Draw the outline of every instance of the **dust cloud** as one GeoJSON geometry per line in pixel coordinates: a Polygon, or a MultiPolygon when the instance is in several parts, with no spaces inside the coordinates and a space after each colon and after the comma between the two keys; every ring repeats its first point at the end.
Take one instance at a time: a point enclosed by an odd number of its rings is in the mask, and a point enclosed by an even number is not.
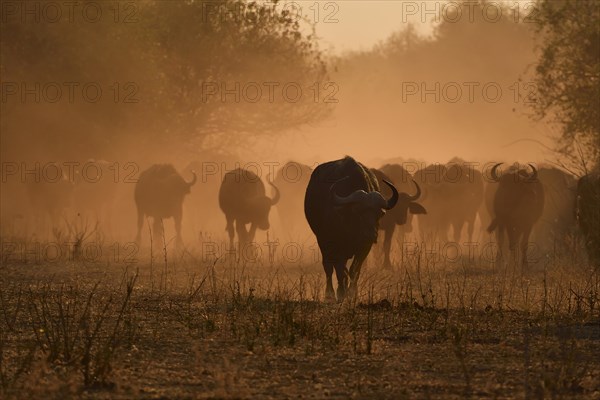
{"type": "Polygon", "coordinates": [[[536,101],[531,69],[536,59],[534,24],[516,19],[506,8],[500,19],[487,18],[479,5],[472,10],[473,18],[446,15],[430,28],[398,22],[397,31],[370,49],[337,53],[319,49],[319,24],[307,33],[305,22],[290,16],[285,18],[269,5],[228,8],[221,3],[170,3],[149,1],[107,10],[90,24],[91,10],[75,8],[72,20],[65,13],[56,23],[42,4],[32,3],[30,10],[6,7],[3,14],[1,155],[3,164],[2,225],[30,234],[39,228],[50,234],[49,212],[54,222],[65,219],[63,211],[94,221],[103,214],[113,235],[123,240],[134,237],[136,216],[133,193],[137,176],[154,163],[172,163],[187,181],[195,170],[200,181],[185,201],[184,230],[194,238],[206,231],[223,233],[224,219],[217,205],[217,193],[224,174],[237,166],[257,168],[262,179],[291,159],[314,168],[318,163],[350,155],[372,167],[409,160],[424,163],[445,163],[455,156],[473,162],[505,161],[538,162],[553,156],[544,146],[552,146],[552,130],[528,117],[528,102],[536,101]],[[86,162],[94,164],[84,172],[86,183],[93,183],[100,170],[106,190],[79,189],[80,194],[63,205],[45,205],[54,211],[39,211],[35,197],[45,196],[44,189],[28,191],[26,181],[45,179],[55,162],[66,180],[79,181],[86,162]]]}

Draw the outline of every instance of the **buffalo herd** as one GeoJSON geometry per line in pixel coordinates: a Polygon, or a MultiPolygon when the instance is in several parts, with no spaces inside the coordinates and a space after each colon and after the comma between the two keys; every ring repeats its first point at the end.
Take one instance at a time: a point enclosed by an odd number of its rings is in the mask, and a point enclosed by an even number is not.
{"type": "MultiPolygon", "coordinates": [[[[386,165],[380,169],[372,169],[373,174],[375,175],[379,182],[394,182],[397,190],[401,191],[400,198],[397,206],[387,211],[380,221],[380,228],[384,233],[383,247],[384,257],[384,268],[392,268],[390,255],[393,237],[397,226],[402,229],[399,233],[401,244],[403,241],[404,235],[407,231],[405,227],[412,227],[412,215],[417,214],[426,214],[425,208],[420,204],[415,202],[421,195],[421,189],[419,185],[411,179],[412,184],[416,188],[413,189],[407,184],[409,176],[408,172],[400,165],[386,165]],[[406,194],[412,190],[417,192],[413,195],[406,194]]],[[[384,196],[391,196],[391,187],[381,186],[381,191],[384,196]]]]}
{"type": "MultiPolygon", "coordinates": [[[[584,244],[591,264],[597,266],[600,261],[600,179],[597,173],[590,173],[578,179],[562,169],[547,165],[473,164],[455,157],[446,164],[419,165],[415,163],[383,165],[380,169],[370,168],[350,157],[312,167],[291,160],[266,177],[267,188],[260,174],[241,167],[223,173],[219,163],[193,163],[180,174],[172,164],[153,164],[136,176],[133,198],[137,211],[137,243],[141,241],[145,216],[153,219],[153,233],[163,233],[163,219],[174,218],[177,245],[182,243],[182,225],[196,219],[193,229],[210,220],[225,228],[232,248],[236,234],[240,247],[254,241],[256,230],[270,230],[271,208],[276,207],[282,233],[297,238],[301,231],[316,238],[327,278],[326,296],[335,298],[331,276],[335,270],[338,283],[337,298],[343,298],[348,291],[355,291],[362,264],[382,231],[383,268],[392,268],[392,243],[402,244],[408,234],[422,242],[469,242],[495,239],[497,244],[496,261],[503,262],[506,255],[522,266],[527,266],[532,251],[547,256],[555,252],[576,249],[577,239],[584,244]],[[211,207],[197,207],[198,201],[206,201],[211,207]],[[195,185],[202,173],[202,186],[195,185]],[[345,265],[350,258],[352,262],[348,270],[345,265]],[[506,241],[508,251],[502,252],[506,241]]],[[[115,186],[111,180],[83,181],[77,172],[70,178],[58,175],[50,182],[44,179],[29,179],[23,186],[23,197],[28,201],[31,219],[38,230],[56,225],[66,209],[76,210],[78,214],[106,222],[103,228],[110,230],[111,213],[116,203],[115,186]]],[[[93,160],[98,174],[111,175],[113,163],[93,160]]],[[[3,207],[3,219],[7,222],[7,207],[3,207]]]]}

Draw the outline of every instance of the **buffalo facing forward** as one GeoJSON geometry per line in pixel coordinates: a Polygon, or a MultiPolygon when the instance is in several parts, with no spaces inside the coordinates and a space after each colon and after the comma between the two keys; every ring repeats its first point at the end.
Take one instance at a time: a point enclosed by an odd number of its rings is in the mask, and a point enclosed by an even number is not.
{"type": "Polygon", "coordinates": [[[136,240],[138,244],[141,239],[141,232],[144,220],[144,216],[151,216],[153,219],[153,229],[154,235],[159,235],[163,232],[161,219],[173,217],[175,222],[176,236],[177,244],[181,245],[181,233],[182,211],[183,201],[185,196],[190,193],[190,188],[197,182],[197,175],[192,171],[193,177],[190,182],[186,182],[171,164],[156,164],[141,173],[135,187],[134,198],[137,208],[138,221],[137,222],[137,233],[136,240]]]}
{"type": "Polygon", "coordinates": [[[335,298],[332,281],[332,275],[335,268],[338,284],[337,295],[339,301],[344,298],[349,287],[351,293],[356,293],[357,284],[361,267],[371,248],[372,244],[376,242],[379,226],[379,219],[398,202],[399,194],[391,182],[383,181],[392,191],[392,197],[387,200],[380,193],[377,179],[370,170],[350,157],[319,165],[312,174],[306,191],[304,207],[307,220],[316,237],[321,253],[327,281],[326,292],[326,299],[331,301],[335,298]],[[350,269],[345,268],[349,258],[354,258],[350,269]]]}
{"type": "Polygon", "coordinates": [[[453,158],[446,167],[446,171],[444,179],[444,185],[445,201],[451,210],[448,217],[453,231],[453,239],[456,244],[460,242],[463,226],[467,225],[467,230],[468,242],[472,242],[474,230],[475,222],[477,216],[484,198],[484,182],[483,175],[472,166],[458,158],[453,158]]]}
{"type": "MultiPolygon", "coordinates": [[[[383,245],[384,259],[384,268],[388,269],[392,268],[390,255],[392,240],[396,225],[403,226],[407,223],[409,215],[414,214],[426,214],[425,208],[414,201],[419,199],[421,192],[419,185],[415,182],[413,182],[416,188],[416,194],[412,196],[400,192],[398,204],[381,218],[380,224],[380,228],[385,233],[383,245]]],[[[387,181],[397,185],[401,185],[405,186],[405,181],[402,176],[405,178],[409,176],[408,172],[398,165],[397,168],[401,169],[405,174],[395,179],[390,179],[382,170],[372,169],[372,171],[380,183],[381,193],[385,196],[389,196],[393,194],[390,189],[381,185],[382,183],[387,181]]],[[[400,234],[403,235],[402,231],[400,234]]]]}
{"type": "Polygon", "coordinates": [[[446,192],[447,186],[444,181],[446,175],[447,169],[444,165],[436,164],[432,164],[415,172],[414,177],[415,182],[418,182],[423,190],[420,203],[426,208],[428,214],[421,214],[418,218],[418,223],[420,235],[423,239],[428,238],[432,240],[446,242],[450,224],[450,217],[454,211],[448,202],[448,197],[446,192]]]}
{"type": "MultiPolygon", "coordinates": [[[[387,164],[382,166],[379,170],[391,179],[388,180],[393,183],[399,192],[404,192],[408,193],[414,191],[416,183],[413,178],[412,174],[402,166],[398,164],[387,164]]],[[[400,242],[403,242],[403,238],[405,234],[413,232],[413,216],[411,212],[407,217],[406,221],[403,225],[399,226],[399,235],[400,242]]],[[[390,193],[386,193],[387,186],[382,188],[384,196],[388,195],[390,193]]],[[[382,220],[382,225],[384,224],[382,220]]]]}
{"type": "Polygon", "coordinates": [[[270,229],[269,216],[271,207],[279,202],[280,196],[278,188],[268,179],[269,183],[276,191],[273,199],[266,196],[264,184],[258,176],[251,171],[239,168],[225,174],[219,192],[219,205],[226,218],[226,227],[232,248],[234,237],[234,223],[240,245],[240,254],[244,250],[244,246],[252,242],[257,229],[266,230],[270,229]],[[250,224],[250,230],[246,231],[246,224],[250,224]]]}
{"type": "Polygon", "coordinates": [[[527,254],[528,240],[534,225],[541,217],[544,207],[544,188],[537,178],[538,174],[534,166],[529,164],[533,172],[529,174],[523,169],[497,176],[497,169],[500,164],[496,164],[491,171],[491,178],[499,183],[493,201],[493,219],[488,229],[490,233],[496,230],[499,249],[498,254],[498,261],[500,261],[504,240],[504,230],[508,234],[510,252],[515,254],[517,244],[520,240],[521,261],[523,266],[527,265],[527,254]]]}

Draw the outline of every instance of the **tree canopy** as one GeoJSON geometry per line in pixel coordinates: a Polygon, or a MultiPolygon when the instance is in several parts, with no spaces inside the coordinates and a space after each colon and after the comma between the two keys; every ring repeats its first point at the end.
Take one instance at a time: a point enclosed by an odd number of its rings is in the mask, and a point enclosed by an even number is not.
{"type": "Polygon", "coordinates": [[[595,0],[543,0],[539,3],[537,16],[538,30],[542,35],[541,57],[536,67],[536,81],[538,92],[537,100],[534,104],[534,109],[538,118],[547,118],[558,123],[562,129],[559,144],[559,150],[568,155],[576,154],[584,159],[590,166],[597,165],[600,160],[600,3],[595,0]]]}
{"type": "Polygon", "coordinates": [[[323,118],[329,111],[329,106],[316,99],[310,88],[327,80],[327,72],[313,36],[303,34],[297,17],[275,3],[258,3],[239,0],[201,1],[188,0],[174,1],[145,0],[140,2],[79,2],[71,20],[65,14],[56,22],[26,14],[5,15],[2,27],[1,69],[6,98],[2,105],[2,153],[13,155],[21,150],[34,157],[39,157],[32,145],[58,157],[68,157],[75,152],[81,156],[110,157],[118,153],[117,147],[141,145],[150,151],[172,147],[206,149],[222,149],[231,145],[247,144],[258,138],[276,134],[323,118]],[[94,21],[82,17],[81,9],[88,3],[103,6],[101,19],[94,21]],[[91,84],[102,89],[102,97],[96,102],[82,97],[83,86],[91,84]],[[63,93],[59,101],[49,101],[46,95],[56,90],[55,83],[63,93]],[[66,93],[74,87],[74,101],[68,101],[66,93]],[[39,99],[26,90],[37,90],[42,93],[39,99]],[[298,87],[303,91],[297,96],[298,87]]]}

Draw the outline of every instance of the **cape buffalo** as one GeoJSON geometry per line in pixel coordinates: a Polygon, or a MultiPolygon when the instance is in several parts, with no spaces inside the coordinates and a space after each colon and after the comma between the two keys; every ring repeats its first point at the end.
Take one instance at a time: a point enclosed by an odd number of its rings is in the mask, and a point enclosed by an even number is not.
{"type": "Polygon", "coordinates": [[[587,253],[591,263],[597,268],[600,266],[600,176],[597,174],[591,174],[583,176],[579,179],[577,187],[577,219],[579,227],[584,236],[587,253]]]}
{"type": "MultiPolygon", "coordinates": [[[[408,193],[414,191],[414,182],[413,177],[401,164],[384,164],[379,170],[391,179],[388,180],[393,183],[399,192],[404,192],[408,193]]],[[[402,239],[405,233],[411,233],[413,228],[412,226],[413,218],[412,212],[407,215],[406,223],[398,227],[399,238],[402,239]]],[[[382,187],[384,196],[391,194],[386,186],[382,187]]]]}
{"type": "Polygon", "coordinates": [[[162,228],[161,219],[173,217],[175,222],[176,236],[177,245],[181,245],[181,229],[183,200],[197,180],[196,174],[192,171],[193,177],[190,182],[186,182],[171,164],[154,164],[146,170],[141,173],[135,187],[134,198],[136,204],[138,217],[136,242],[139,243],[141,238],[141,233],[145,215],[153,217],[153,227],[154,235],[158,235],[162,234],[162,228]]]}
{"type": "Polygon", "coordinates": [[[313,171],[306,191],[304,207],[306,218],[317,239],[327,280],[325,296],[328,301],[335,298],[332,281],[332,275],[335,268],[338,283],[337,296],[340,301],[344,298],[348,289],[355,295],[361,266],[368,254],[372,245],[376,242],[379,226],[379,219],[398,202],[399,194],[391,182],[383,181],[392,191],[392,197],[387,200],[380,193],[377,179],[370,170],[350,157],[343,159],[329,162],[320,165],[313,171]],[[346,267],[347,259],[353,258],[349,271],[346,267]]]}
{"type": "Polygon", "coordinates": [[[502,258],[502,254],[504,239],[504,231],[506,231],[509,239],[509,249],[514,256],[517,244],[520,240],[521,261],[523,266],[527,265],[527,254],[528,240],[533,227],[541,216],[544,208],[544,189],[538,178],[538,173],[535,167],[529,163],[533,173],[529,174],[524,170],[506,173],[501,176],[497,175],[497,169],[502,163],[494,165],[491,171],[491,178],[499,183],[495,194],[493,204],[493,219],[487,230],[491,233],[496,230],[498,245],[498,263],[502,258]]]}
{"type": "Polygon", "coordinates": [[[484,192],[484,186],[483,175],[471,165],[460,159],[455,158],[447,165],[442,185],[443,200],[449,210],[449,222],[453,229],[453,239],[457,244],[460,240],[463,227],[467,223],[467,229],[468,241],[472,243],[475,221],[483,200],[484,192]]]}
{"type": "Polygon", "coordinates": [[[450,224],[450,214],[455,211],[451,209],[447,201],[447,196],[444,191],[445,189],[444,180],[447,169],[444,165],[438,164],[432,164],[415,172],[414,179],[421,187],[423,191],[420,203],[424,206],[427,211],[427,215],[419,215],[418,222],[420,235],[424,238],[429,237],[436,240],[446,241],[450,224]]]}
{"type": "MultiPolygon", "coordinates": [[[[413,214],[426,214],[425,208],[419,204],[415,202],[420,196],[421,192],[420,187],[414,182],[416,189],[416,194],[413,196],[407,196],[404,192],[400,192],[399,199],[397,205],[383,216],[380,221],[380,228],[385,233],[383,246],[384,258],[384,268],[388,269],[392,267],[390,257],[391,244],[396,225],[402,226],[406,224],[409,218],[413,214]]],[[[393,168],[396,169],[401,168],[403,172],[397,175],[397,179],[392,179],[380,170],[374,169],[371,170],[378,180],[380,184],[381,192],[384,197],[389,197],[393,195],[392,191],[387,185],[383,185],[383,182],[387,181],[404,191],[407,185],[404,181],[411,175],[399,165],[393,168]]],[[[389,165],[381,168],[389,170],[392,169],[389,165]]]]}
{"type": "Polygon", "coordinates": [[[279,202],[280,196],[278,188],[268,179],[269,184],[276,190],[273,199],[266,196],[264,184],[254,172],[239,168],[225,174],[224,178],[219,191],[219,205],[226,218],[226,229],[229,236],[231,249],[233,248],[234,232],[234,223],[238,235],[240,256],[245,251],[244,247],[253,241],[257,229],[266,230],[270,229],[269,214],[271,207],[279,202]],[[246,231],[246,224],[250,224],[250,230],[246,231]]]}
{"type": "Polygon", "coordinates": [[[296,235],[310,232],[303,215],[303,198],[313,169],[306,165],[297,162],[289,161],[278,170],[274,182],[281,192],[281,198],[277,206],[278,211],[282,227],[288,235],[296,235]]]}
{"type": "MultiPolygon", "coordinates": [[[[481,223],[481,229],[486,231],[493,219],[494,213],[494,199],[499,184],[491,177],[490,170],[497,164],[495,163],[489,162],[485,164],[483,172],[484,178],[484,200],[480,207],[479,212],[481,223]]],[[[518,165],[513,164],[504,171],[505,174],[510,173],[515,173],[519,171],[518,165]]]]}

